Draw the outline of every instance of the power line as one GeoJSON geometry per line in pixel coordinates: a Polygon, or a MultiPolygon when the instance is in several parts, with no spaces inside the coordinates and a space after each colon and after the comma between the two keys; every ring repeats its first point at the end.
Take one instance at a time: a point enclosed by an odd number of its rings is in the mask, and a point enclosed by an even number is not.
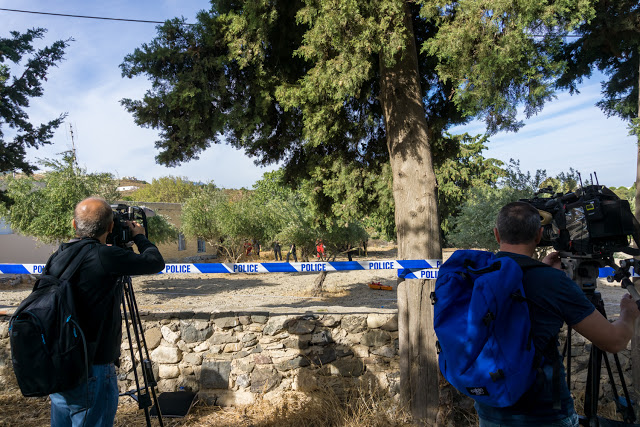
{"type": "MultiPolygon", "coordinates": [[[[81,18],[86,19],[93,19],[106,20],[117,21],[132,22],[143,23],[164,24],[164,21],[139,20],[137,19],[115,18],[78,15],[65,14],[46,12],[32,11],[12,9],[0,8],[0,11],[6,11],[24,13],[65,17],[81,18]]],[[[561,38],[578,38],[582,35],[570,34],[566,34],[561,38]]],[[[546,37],[545,35],[532,34],[532,37],[541,38],[546,37]]],[[[183,25],[191,26],[196,24],[187,23],[183,23],[183,25]]]]}
{"type": "MultiPolygon", "coordinates": [[[[76,15],[56,13],[46,12],[32,11],[12,9],[0,8],[1,11],[5,11],[22,13],[26,13],[42,15],[46,15],[77,18],[92,19],[106,20],[117,21],[132,22],[143,23],[164,24],[164,21],[156,21],[146,20],[132,19],[120,18],[100,17],[94,16],[76,15]]],[[[195,25],[188,23],[182,23],[185,25],[195,25]]]]}
{"type": "MultiPolygon", "coordinates": [[[[6,11],[22,13],[26,13],[44,15],[89,19],[109,20],[116,21],[132,22],[143,23],[164,24],[164,21],[157,21],[145,20],[133,19],[119,18],[101,17],[93,16],[77,15],[45,12],[0,8],[0,11],[6,11]]],[[[566,38],[576,38],[581,37],[580,35],[572,34],[568,34],[561,37],[566,38]]],[[[545,37],[545,35],[532,34],[533,37],[545,37]]],[[[196,24],[187,23],[183,23],[183,25],[191,26],[196,24]]]]}

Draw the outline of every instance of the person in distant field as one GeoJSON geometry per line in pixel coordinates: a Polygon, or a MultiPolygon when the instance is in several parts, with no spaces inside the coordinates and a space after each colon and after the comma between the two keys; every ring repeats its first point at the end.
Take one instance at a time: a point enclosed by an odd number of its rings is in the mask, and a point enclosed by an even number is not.
{"type": "MultiPolygon", "coordinates": [[[[561,359],[558,349],[558,336],[564,322],[605,352],[616,353],[626,348],[634,332],[634,322],[640,315],[640,311],[630,295],[623,296],[620,305],[620,317],[611,324],[589,301],[579,286],[570,279],[561,269],[561,260],[558,252],[552,252],[543,259],[543,263],[555,268],[531,268],[524,272],[523,283],[532,321],[533,342],[537,350],[544,352],[545,357],[537,380],[525,394],[512,407],[500,408],[475,403],[480,427],[515,426],[547,426],[578,427],[579,423],[562,364],[555,362],[561,359]],[[553,379],[554,363],[560,370],[555,379],[560,382],[554,394],[553,379]],[[554,403],[560,403],[560,409],[554,408],[554,403]]],[[[499,212],[494,230],[494,234],[500,248],[497,257],[510,257],[516,261],[520,258],[531,258],[542,236],[542,230],[539,211],[530,204],[523,202],[514,202],[506,205],[499,212]]]]}
{"type": "Polygon", "coordinates": [[[290,256],[292,256],[294,260],[294,262],[298,262],[297,257],[296,249],[296,245],[292,243],[290,246],[289,251],[289,252],[287,255],[287,262],[289,262],[290,258],[290,256]]]}
{"type": "Polygon", "coordinates": [[[253,240],[253,248],[256,255],[257,256],[259,257],[260,256],[261,246],[259,241],[257,240],[253,240]]]}
{"type": "Polygon", "coordinates": [[[275,259],[277,261],[282,261],[281,247],[278,241],[275,241],[273,247],[275,259]]]}
{"type": "Polygon", "coordinates": [[[322,261],[325,259],[325,245],[324,245],[322,240],[318,240],[316,243],[316,250],[318,259],[322,261]]]}
{"type": "Polygon", "coordinates": [[[243,247],[244,247],[245,255],[248,256],[251,254],[252,248],[252,243],[247,240],[245,240],[243,247]]]}
{"type": "MultiPolygon", "coordinates": [[[[160,273],[166,264],[157,248],[145,236],[145,228],[136,222],[128,222],[138,253],[116,246],[106,245],[107,236],[112,232],[114,225],[112,207],[102,198],[90,197],[77,204],[72,222],[76,237],[67,243],[63,243],[55,256],[64,256],[65,252],[77,256],[77,243],[89,240],[90,249],[76,273],[72,282],[73,291],[79,324],[85,335],[89,364],[89,380],[74,389],[50,395],[51,407],[51,426],[112,426],[117,409],[119,393],[115,365],[119,365],[120,352],[122,341],[122,321],[120,308],[123,292],[122,285],[117,283],[120,276],[160,273]]],[[[64,267],[54,263],[48,273],[59,278],[64,267]]]]}

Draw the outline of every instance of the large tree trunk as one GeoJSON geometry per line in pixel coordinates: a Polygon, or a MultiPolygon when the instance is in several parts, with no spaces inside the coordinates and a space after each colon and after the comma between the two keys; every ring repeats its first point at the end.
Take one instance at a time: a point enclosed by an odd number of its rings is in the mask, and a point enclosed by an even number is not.
{"type": "MultiPolygon", "coordinates": [[[[387,141],[393,175],[393,188],[398,247],[398,259],[441,259],[441,251],[436,192],[436,181],[434,172],[419,78],[417,55],[411,16],[406,3],[404,23],[408,32],[407,48],[392,67],[388,67],[381,58],[381,101],[385,118],[387,141]]],[[[401,397],[409,404],[415,421],[429,425],[435,425],[438,406],[438,372],[433,323],[433,311],[429,296],[434,287],[434,281],[418,280],[408,280],[399,284],[398,289],[401,397]]]]}

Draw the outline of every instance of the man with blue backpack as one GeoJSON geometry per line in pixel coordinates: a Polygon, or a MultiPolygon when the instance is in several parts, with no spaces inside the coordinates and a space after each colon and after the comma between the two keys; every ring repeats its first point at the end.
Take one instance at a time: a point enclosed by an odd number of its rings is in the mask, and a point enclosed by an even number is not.
{"type": "Polygon", "coordinates": [[[541,262],[531,259],[542,235],[539,211],[527,202],[514,202],[506,205],[499,212],[494,233],[500,248],[497,254],[481,251],[457,251],[441,266],[434,296],[434,324],[440,347],[439,364],[444,377],[458,390],[474,398],[481,427],[512,426],[579,426],[578,420],[567,384],[558,345],[558,336],[564,322],[604,351],[615,353],[625,349],[634,332],[634,322],[640,315],[640,311],[629,295],[625,295],[620,302],[620,317],[611,323],[594,307],[581,290],[562,270],[559,253],[551,253],[541,262]]]}

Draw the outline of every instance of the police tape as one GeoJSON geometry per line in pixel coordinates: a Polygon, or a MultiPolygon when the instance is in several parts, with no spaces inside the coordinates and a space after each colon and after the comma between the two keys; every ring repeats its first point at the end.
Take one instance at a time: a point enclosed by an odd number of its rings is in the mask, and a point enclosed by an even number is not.
{"type": "MultiPolygon", "coordinates": [[[[377,260],[375,261],[347,261],[325,262],[297,262],[237,263],[198,263],[188,264],[184,263],[172,264],[167,264],[160,274],[196,274],[219,273],[249,273],[253,274],[268,273],[306,273],[328,271],[397,270],[397,277],[405,279],[437,279],[442,260],[377,260]]],[[[46,264],[0,264],[0,274],[41,274],[46,264]]],[[[614,270],[610,267],[599,268],[599,277],[604,278],[614,274],[614,270]]],[[[638,276],[634,270],[631,275],[638,276]]]]}
{"type": "MultiPolygon", "coordinates": [[[[299,273],[331,271],[393,270],[436,270],[442,264],[442,260],[377,260],[373,261],[346,261],[324,262],[296,262],[290,263],[284,262],[246,263],[215,263],[167,264],[160,274],[196,274],[219,273],[299,273]]],[[[0,274],[41,274],[45,264],[0,264],[0,274]]]]}

